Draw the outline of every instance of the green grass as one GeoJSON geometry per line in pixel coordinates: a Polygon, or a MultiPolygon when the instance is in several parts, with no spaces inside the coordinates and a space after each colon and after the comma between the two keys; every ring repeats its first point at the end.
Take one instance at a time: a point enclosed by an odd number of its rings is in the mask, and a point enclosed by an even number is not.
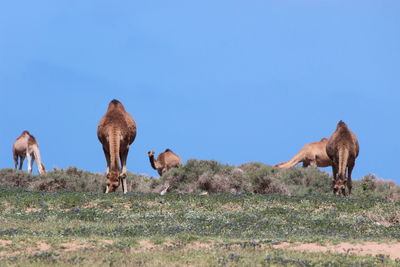
{"type": "Polygon", "coordinates": [[[3,244],[0,251],[0,265],[21,266],[29,265],[38,266],[57,264],[62,265],[76,264],[89,266],[132,265],[215,265],[316,266],[394,266],[400,263],[383,256],[362,256],[322,253],[304,253],[272,248],[278,242],[307,242],[328,243],[374,241],[385,242],[400,241],[400,203],[375,197],[347,198],[321,195],[290,196],[274,194],[215,194],[202,196],[194,194],[180,194],[172,193],[162,196],[150,193],[108,194],[84,192],[49,192],[31,191],[19,188],[0,188],[0,240],[11,240],[12,244],[3,244]],[[81,245],[77,249],[69,250],[69,243],[81,245]],[[151,245],[148,249],[142,242],[151,245]],[[46,243],[44,249],[37,248],[46,243]]]}
{"type": "Polygon", "coordinates": [[[386,255],[363,256],[346,253],[342,254],[301,252],[284,249],[277,249],[276,245],[285,242],[300,244],[311,242],[326,245],[345,242],[358,243],[367,241],[382,242],[400,242],[400,187],[391,182],[378,179],[372,175],[366,175],[362,180],[353,182],[353,197],[333,197],[330,187],[331,178],[327,173],[317,169],[292,168],[286,171],[256,162],[236,166],[224,165],[214,161],[189,160],[186,165],[168,172],[161,178],[154,178],[128,173],[128,194],[104,194],[105,178],[103,174],[92,173],[72,167],[52,171],[40,176],[30,175],[25,172],[8,169],[0,169],[0,266],[45,266],[49,265],[66,266],[72,265],[87,266],[165,266],[400,266],[400,260],[391,259],[386,255]],[[164,197],[158,194],[168,183],[170,190],[164,197]],[[200,196],[206,190],[209,194],[200,196]]]}

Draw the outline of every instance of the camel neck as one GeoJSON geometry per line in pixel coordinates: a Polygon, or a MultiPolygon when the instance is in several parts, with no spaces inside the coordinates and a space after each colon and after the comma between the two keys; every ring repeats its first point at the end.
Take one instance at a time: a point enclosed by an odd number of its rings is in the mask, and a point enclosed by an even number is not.
{"type": "Polygon", "coordinates": [[[151,165],[153,169],[157,170],[157,169],[156,165],[157,161],[154,156],[155,155],[151,155],[150,157],[149,155],[149,158],[151,165]]]}

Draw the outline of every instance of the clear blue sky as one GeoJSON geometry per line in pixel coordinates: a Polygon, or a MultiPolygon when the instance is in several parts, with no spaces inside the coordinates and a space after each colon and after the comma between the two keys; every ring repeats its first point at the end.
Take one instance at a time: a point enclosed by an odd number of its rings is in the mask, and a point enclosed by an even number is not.
{"type": "Polygon", "coordinates": [[[233,0],[207,1],[47,1],[2,1],[0,7],[0,168],[13,167],[11,147],[14,140],[26,128],[39,140],[43,161],[48,169],[72,166],[91,171],[104,172],[106,164],[96,133],[98,123],[112,98],[120,100],[137,122],[137,138],[129,153],[128,171],[158,176],[150,166],[146,152],[150,150],[161,151],[169,147],[184,159],[212,159],[235,165],[252,161],[274,164],[290,159],[304,144],[330,136],[339,120],[344,120],[359,138],[361,150],[353,175],[356,180],[369,173],[400,183],[399,166],[400,138],[400,1],[283,1],[237,1],[233,0]]]}

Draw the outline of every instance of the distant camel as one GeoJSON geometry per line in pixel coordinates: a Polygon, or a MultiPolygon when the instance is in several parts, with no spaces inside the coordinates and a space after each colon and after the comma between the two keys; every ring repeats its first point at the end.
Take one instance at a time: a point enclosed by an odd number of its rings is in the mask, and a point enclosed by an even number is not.
{"type": "Polygon", "coordinates": [[[180,157],[171,150],[170,149],[166,149],[162,154],[161,152],[155,160],[154,156],[155,152],[153,151],[149,151],[148,154],[151,165],[153,169],[157,170],[160,176],[161,176],[166,172],[169,170],[182,164],[180,157]]]}
{"type": "Polygon", "coordinates": [[[129,148],[135,139],[136,135],[136,121],[126,112],[122,103],[115,99],[110,102],[106,113],[99,122],[97,133],[99,140],[102,144],[107,163],[107,182],[106,193],[115,192],[119,186],[122,178],[122,189],[124,193],[127,193],[127,187],[126,180],[127,172],[126,165],[129,148]]]}
{"type": "Polygon", "coordinates": [[[44,165],[41,160],[39,149],[39,145],[34,136],[29,133],[29,132],[25,130],[21,134],[15,141],[12,148],[13,152],[13,156],[15,165],[15,169],[17,169],[18,161],[19,158],[19,169],[22,169],[23,162],[26,156],[28,163],[28,173],[32,173],[33,162],[36,160],[39,173],[42,174],[46,172],[44,165]]]}
{"type": "Polygon", "coordinates": [[[275,165],[275,167],[283,168],[288,169],[286,168],[291,168],[301,162],[303,163],[303,167],[307,167],[311,165],[313,167],[327,167],[333,165],[330,159],[326,153],[326,146],[328,139],[323,137],[319,142],[315,142],[307,144],[291,159],[288,161],[275,165]]]}
{"type": "Polygon", "coordinates": [[[342,121],[339,122],[335,131],[329,139],[326,147],[326,151],[329,157],[332,161],[333,177],[332,187],[333,189],[333,193],[337,195],[341,194],[346,195],[345,188],[346,183],[350,194],[351,196],[352,184],[351,174],[355,164],[355,160],[359,153],[359,144],[357,138],[353,132],[349,130],[348,126],[342,121]],[[347,168],[347,174],[345,173],[347,168]]]}

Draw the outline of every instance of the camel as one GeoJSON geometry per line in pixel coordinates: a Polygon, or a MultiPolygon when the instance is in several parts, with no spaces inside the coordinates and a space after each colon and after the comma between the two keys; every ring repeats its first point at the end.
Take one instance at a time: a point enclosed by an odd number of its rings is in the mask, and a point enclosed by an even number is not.
{"type": "Polygon", "coordinates": [[[345,196],[346,194],[345,189],[346,183],[348,188],[348,194],[351,195],[352,185],[352,181],[351,177],[352,171],[355,165],[355,161],[358,156],[359,152],[359,144],[356,136],[348,127],[343,121],[339,121],[335,131],[329,139],[326,146],[326,150],[327,154],[332,161],[333,178],[332,185],[333,193],[337,195],[343,194],[345,196]]]}
{"type": "Polygon", "coordinates": [[[288,161],[275,165],[275,167],[282,168],[286,169],[291,168],[301,162],[303,163],[303,167],[307,167],[311,165],[313,167],[327,167],[332,165],[331,161],[326,152],[326,146],[328,139],[323,137],[319,142],[315,142],[307,144],[291,159],[288,161]]]}
{"type": "Polygon", "coordinates": [[[19,170],[23,170],[22,169],[23,162],[26,156],[28,163],[28,173],[32,173],[33,162],[36,160],[37,165],[39,173],[42,174],[46,172],[44,165],[41,161],[41,158],[39,150],[39,144],[36,140],[34,136],[29,133],[29,131],[25,130],[21,134],[15,141],[12,148],[14,161],[15,165],[15,169],[17,169],[18,161],[19,159],[19,170]]]}
{"type": "Polygon", "coordinates": [[[121,183],[122,180],[122,189],[124,193],[127,193],[127,186],[126,181],[127,171],[126,166],[129,149],[136,136],[136,122],[126,111],[122,103],[115,99],[110,102],[106,113],[99,122],[97,132],[98,138],[102,145],[107,163],[106,179],[107,178],[106,193],[115,192],[121,183]]]}
{"type": "Polygon", "coordinates": [[[149,151],[148,154],[151,165],[153,169],[157,170],[157,171],[161,177],[165,172],[169,170],[182,164],[180,157],[171,150],[167,148],[164,152],[159,154],[156,160],[154,157],[155,153],[154,151],[149,151]]]}

